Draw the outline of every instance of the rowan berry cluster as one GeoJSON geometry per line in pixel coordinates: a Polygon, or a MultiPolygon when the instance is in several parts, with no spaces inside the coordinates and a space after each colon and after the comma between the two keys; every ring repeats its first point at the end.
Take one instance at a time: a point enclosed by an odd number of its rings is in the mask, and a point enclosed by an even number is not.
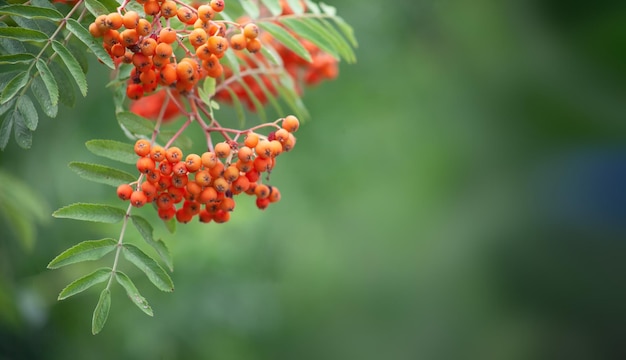
{"type": "Polygon", "coordinates": [[[143,5],[145,15],[152,19],[143,18],[135,11],[126,11],[123,5],[118,12],[98,16],[88,29],[92,35],[103,40],[103,46],[115,61],[134,65],[129,78],[126,93],[129,98],[135,100],[157,89],[159,85],[173,87],[180,93],[190,93],[199,80],[206,77],[219,78],[224,70],[219,61],[230,47],[236,50],[245,50],[254,53],[260,50],[259,29],[255,23],[237,23],[215,20],[216,14],[222,12],[225,6],[224,0],[213,0],[196,8],[176,0],[135,0],[143,5]],[[174,28],[171,19],[176,19],[183,25],[182,29],[174,28]],[[185,55],[177,57],[175,53],[179,48],[185,55]],[[228,30],[226,24],[235,28],[235,31],[228,30]]]}
{"type": "Polygon", "coordinates": [[[241,144],[233,140],[217,143],[212,151],[184,156],[183,152],[177,147],[164,148],[145,139],[137,140],[134,147],[135,152],[139,157],[136,164],[137,170],[142,174],[138,182],[121,185],[117,189],[117,195],[123,200],[129,200],[134,207],[141,207],[148,203],[155,204],[159,217],[164,220],[175,218],[178,222],[187,223],[197,215],[200,221],[206,223],[212,221],[223,223],[230,219],[230,214],[235,208],[235,196],[241,194],[256,196],[256,206],[260,209],[265,209],[272,203],[279,201],[281,196],[278,188],[262,183],[262,174],[267,173],[267,179],[276,162],[276,157],[294,148],[296,139],[293,134],[299,128],[299,121],[293,114],[279,120],[283,125],[265,136],[251,131],[247,132],[244,140],[241,144]]]}

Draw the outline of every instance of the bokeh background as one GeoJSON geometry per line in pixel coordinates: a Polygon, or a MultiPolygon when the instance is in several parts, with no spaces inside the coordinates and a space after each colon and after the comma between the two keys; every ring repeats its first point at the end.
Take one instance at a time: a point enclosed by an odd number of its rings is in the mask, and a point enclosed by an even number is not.
{"type": "MultiPolygon", "coordinates": [[[[30,189],[41,213],[33,243],[29,247],[19,240],[5,215],[0,226],[0,359],[590,359],[625,359],[624,334],[626,311],[626,2],[606,0],[592,2],[547,0],[418,0],[398,2],[329,1],[355,29],[359,42],[357,65],[342,64],[339,80],[307,90],[305,98],[313,118],[299,130],[296,150],[281,158],[271,181],[281,189],[283,200],[262,213],[250,202],[241,201],[229,224],[187,224],[173,237],[160,225],[155,230],[173,249],[175,293],[159,293],[136,269],[123,265],[156,313],[148,318],[129,302],[120,287],[114,287],[111,314],[102,334],[91,336],[90,323],[99,288],[57,303],[56,295],[69,281],[98,267],[94,262],[53,271],[45,266],[59,252],[83,240],[117,236],[119,227],[50,218],[49,214],[58,207],[77,201],[117,204],[112,188],[80,179],[66,167],[69,160],[103,162],[85,150],[83,142],[95,138],[125,139],[116,124],[110,93],[101,87],[109,74],[94,61],[89,65],[90,92],[74,109],[64,108],[56,119],[42,120],[31,151],[20,150],[13,142],[0,155],[0,170],[30,189]]],[[[138,234],[131,229],[128,240],[141,244],[138,234]]],[[[11,180],[0,183],[6,193],[11,180]]]]}

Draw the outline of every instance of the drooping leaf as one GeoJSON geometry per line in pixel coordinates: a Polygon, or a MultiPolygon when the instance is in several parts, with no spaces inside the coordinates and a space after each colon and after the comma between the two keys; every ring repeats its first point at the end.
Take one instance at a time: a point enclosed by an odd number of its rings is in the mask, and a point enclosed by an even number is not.
{"type": "Polygon", "coordinates": [[[258,26],[269,33],[277,40],[289,49],[308,62],[312,61],[311,55],[309,53],[299,41],[288,31],[282,27],[276,24],[270,22],[266,22],[262,21],[257,23],[258,26]]]}
{"type": "Polygon", "coordinates": [[[125,289],[127,294],[133,303],[135,303],[139,309],[140,309],[149,316],[153,316],[153,312],[146,299],[141,295],[132,281],[127,275],[120,271],[117,271],[115,275],[118,283],[125,289]]]}
{"type": "Polygon", "coordinates": [[[106,166],[95,164],[80,162],[70,162],[69,167],[80,176],[85,179],[96,182],[116,187],[122,184],[131,182],[136,180],[136,177],[124,171],[106,166]]]}
{"type": "MultiPolygon", "coordinates": [[[[36,66],[42,79],[47,91],[49,100],[50,100],[50,105],[55,107],[58,103],[59,95],[59,91],[57,83],[52,73],[47,65],[43,60],[39,59],[36,64],[36,66]]],[[[47,111],[44,110],[48,116],[50,116],[47,111]]],[[[55,116],[57,111],[54,111],[55,116]]]]}
{"type": "Polygon", "coordinates": [[[65,218],[77,220],[107,223],[115,223],[121,221],[124,217],[126,213],[125,210],[115,207],[107,205],[86,203],[76,203],[61,208],[55,211],[52,215],[57,218],[65,218]]]}
{"type": "Polygon", "coordinates": [[[2,122],[2,124],[0,127],[0,150],[4,150],[10,138],[11,132],[13,125],[13,116],[6,116],[2,122]]]}
{"type": "MultiPolygon", "coordinates": [[[[16,110],[12,112],[13,120],[14,133],[15,139],[17,144],[24,149],[29,149],[32,145],[32,133],[27,126],[24,118],[17,108],[16,110]]],[[[11,114],[9,112],[9,117],[11,114]]]]}
{"type": "Polygon", "coordinates": [[[345,37],[347,38],[350,43],[351,46],[355,48],[358,47],[358,43],[354,34],[354,32],[353,28],[340,17],[337,16],[333,18],[334,21],[342,32],[345,37]]]}
{"type": "Polygon", "coordinates": [[[19,73],[13,77],[2,91],[0,95],[0,104],[3,104],[10,100],[27,84],[29,77],[28,71],[24,71],[19,73]]]}
{"type": "Polygon", "coordinates": [[[244,10],[244,11],[250,18],[255,19],[259,17],[260,11],[258,6],[256,2],[255,1],[247,0],[239,0],[240,5],[241,5],[244,10]]]}
{"type": "Polygon", "coordinates": [[[125,129],[135,136],[144,135],[148,135],[152,133],[154,129],[154,124],[148,120],[133,113],[128,111],[126,112],[121,112],[116,114],[117,119],[119,124],[125,129]]]}
{"type": "Polygon", "coordinates": [[[10,54],[0,55],[0,64],[8,64],[27,63],[31,62],[34,58],[35,57],[31,54],[25,53],[21,53],[17,54],[10,54]]]}
{"type": "Polygon", "coordinates": [[[28,95],[23,95],[18,98],[17,103],[17,107],[19,112],[20,112],[24,119],[25,124],[29,130],[33,131],[36,130],[38,123],[38,114],[36,109],[32,101],[28,95]]]}
{"type": "Polygon", "coordinates": [[[105,6],[96,0],[85,0],[85,6],[88,10],[94,17],[98,17],[100,15],[108,15],[110,12],[105,6]]]}
{"type": "Polygon", "coordinates": [[[42,19],[51,21],[55,22],[63,18],[63,15],[59,12],[55,10],[48,8],[41,7],[30,5],[26,5],[14,4],[0,7],[0,15],[15,15],[26,18],[31,19],[42,19]]]}
{"type": "Polygon", "coordinates": [[[126,259],[132,263],[145,273],[150,281],[159,289],[166,292],[170,292],[174,290],[174,286],[172,280],[162,267],[152,258],[146,254],[139,248],[131,244],[123,244],[123,253],[126,259]]]}
{"type": "Polygon", "coordinates": [[[267,44],[262,44],[265,45],[261,47],[261,52],[264,57],[269,60],[275,65],[282,67],[283,65],[283,61],[279,54],[276,51],[271,45],[267,44]]]}
{"type": "Polygon", "coordinates": [[[320,33],[318,29],[314,26],[316,19],[298,18],[281,18],[280,22],[303,38],[309,40],[325,52],[338,59],[340,58],[339,54],[333,43],[329,38],[328,34],[324,32],[320,33]]]}
{"type": "Polygon", "coordinates": [[[301,0],[287,0],[287,3],[291,9],[295,14],[302,14],[304,11],[304,9],[300,1],[301,0]]]}
{"type": "MultiPolygon", "coordinates": [[[[45,84],[41,77],[35,77],[31,85],[31,89],[36,98],[39,103],[41,108],[47,116],[52,118],[56,117],[58,110],[58,87],[56,92],[53,93],[54,89],[48,89],[45,84]],[[53,100],[52,96],[57,96],[53,100]]],[[[56,80],[53,85],[56,87],[56,80]]]]}
{"type": "Polygon", "coordinates": [[[307,24],[310,24],[312,28],[316,29],[316,31],[324,31],[328,38],[332,43],[335,47],[339,53],[339,55],[349,63],[356,63],[356,56],[350,44],[345,40],[343,35],[338,31],[336,27],[331,24],[328,20],[324,19],[320,19],[319,23],[314,21],[308,21],[307,24]]]}
{"type": "Polygon", "coordinates": [[[48,36],[44,33],[40,31],[36,30],[18,27],[0,27],[0,37],[13,39],[21,41],[27,41],[42,42],[48,40],[48,36]]]}
{"type": "Polygon", "coordinates": [[[111,296],[109,288],[105,288],[101,293],[97,304],[94,311],[92,321],[92,334],[95,335],[99,333],[103,328],[106,322],[110,308],[111,302],[111,296]]]}
{"type": "Polygon", "coordinates": [[[282,8],[280,4],[279,0],[262,0],[263,5],[269,10],[272,15],[273,16],[277,16],[281,14],[282,12],[282,8]]]}
{"type": "Polygon", "coordinates": [[[170,271],[173,271],[173,261],[170,253],[165,243],[161,240],[154,240],[153,235],[153,229],[149,222],[145,219],[137,215],[132,215],[131,219],[133,223],[146,242],[155,249],[165,264],[166,264],[170,271]]]}
{"type": "Polygon", "coordinates": [[[15,106],[15,102],[17,101],[15,98],[1,105],[0,106],[0,116],[1,116],[11,109],[13,109],[15,106]]]}
{"type": "Polygon", "coordinates": [[[111,69],[116,68],[111,58],[108,54],[104,49],[101,44],[97,43],[91,35],[88,30],[83,27],[80,23],[73,19],[68,19],[66,25],[68,30],[71,32],[91,50],[103,63],[111,69]]]}
{"type": "Polygon", "coordinates": [[[52,41],[52,47],[55,51],[61,58],[76,82],[83,96],[86,96],[87,92],[87,81],[85,76],[80,65],[76,59],[64,45],[57,41],[52,41]]]}
{"type": "Polygon", "coordinates": [[[58,296],[58,300],[62,300],[82,292],[92,287],[93,286],[103,282],[110,278],[112,270],[111,268],[100,268],[91,273],[80,278],[74,281],[68,285],[62,290],[58,296]]]}
{"type": "Polygon", "coordinates": [[[71,264],[86,261],[98,260],[115,249],[117,243],[114,239],[108,238],[98,240],[92,240],[84,241],[66,250],[52,260],[47,267],[50,269],[54,269],[71,264]]]}
{"type": "Polygon", "coordinates": [[[76,92],[74,91],[75,85],[75,81],[71,80],[71,75],[67,69],[67,67],[62,65],[62,60],[57,57],[52,61],[48,65],[53,74],[54,78],[58,85],[58,88],[64,90],[59,92],[59,101],[63,104],[68,107],[74,107],[76,100],[76,92]]]}
{"type": "Polygon", "coordinates": [[[135,164],[138,157],[134,151],[134,147],[130,144],[112,140],[94,139],[86,142],[85,145],[89,151],[97,155],[124,163],[129,164],[135,164]]]}

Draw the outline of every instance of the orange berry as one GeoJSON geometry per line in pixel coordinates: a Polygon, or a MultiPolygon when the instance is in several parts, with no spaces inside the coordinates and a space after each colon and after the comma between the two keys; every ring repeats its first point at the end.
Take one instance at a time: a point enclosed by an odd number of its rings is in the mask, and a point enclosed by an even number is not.
{"type": "Polygon", "coordinates": [[[240,159],[239,158],[235,164],[235,166],[242,172],[247,172],[253,169],[254,165],[252,160],[248,161],[245,162],[240,159]]]}
{"type": "Polygon", "coordinates": [[[253,38],[255,39],[248,39],[246,49],[251,53],[255,53],[261,50],[262,44],[259,40],[260,39],[253,38]]]}
{"type": "Polygon", "coordinates": [[[231,186],[231,190],[235,193],[240,193],[245,191],[249,188],[250,184],[250,182],[246,176],[239,176],[236,180],[232,182],[231,186]]]}
{"type": "Polygon", "coordinates": [[[196,48],[196,56],[201,60],[206,61],[210,59],[211,55],[213,55],[209,50],[207,43],[202,45],[196,48]]]}
{"type": "Polygon", "coordinates": [[[253,182],[254,183],[256,183],[260,177],[260,172],[255,169],[249,170],[251,171],[246,172],[246,176],[250,182],[252,187],[253,182]]]}
{"type": "Polygon", "coordinates": [[[140,45],[141,53],[147,56],[153,56],[155,52],[157,44],[156,40],[155,40],[151,38],[145,38],[141,41],[140,45]]]}
{"type": "Polygon", "coordinates": [[[101,15],[97,17],[96,18],[94,22],[95,23],[97,28],[99,29],[101,33],[103,33],[110,29],[107,24],[107,15],[101,15]]]}
{"type": "Polygon", "coordinates": [[[103,33],[95,22],[94,22],[89,25],[89,31],[92,36],[98,38],[98,37],[102,37],[103,33]]]}
{"type": "Polygon", "coordinates": [[[123,16],[123,24],[125,28],[130,29],[134,29],[137,27],[140,18],[138,13],[134,11],[127,11],[123,16]]]}
{"type": "Polygon", "coordinates": [[[149,140],[145,139],[138,139],[134,145],[134,150],[137,155],[142,157],[147,155],[151,153],[151,145],[149,140]]]}
{"type": "Polygon", "coordinates": [[[171,207],[173,203],[173,201],[169,193],[167,193],[163,192],[156,197],[156,201],[155,202],[158,208],[161,209],[166,209],[171,207]]]}
{"type": "Polygon", "coordinates": [[[268,207],[270,203],[270,199],[268,198],[257,198],[256,201],[256,205],[259,209],[263,210],[267,208],[268,207]]]}
{"type": "Polygon", "coordinates": [[[158,211],[158,215],[162,220],[166,221],[170,220],[175,217],[176,213],[175,207],[171,206],[171,205],[166,208],[159,208],[158,211]]]}
{"type": "Polygon", "coordinates": [[[270,169],[271,167],[271,158],[269,157],[265,157],[265,158],[258,156],[253,162],[254,169],[259,172],[264,172],[270,169]]]}
{"type": "Polygon", "coordinates": [[[237,155],[239,160],[243,162],[248,162],[252,160],[253,152],[251,148],[247,146],[244,145],[243,147],[239,148],[237,155]]]}
{"type": "Polygon", "coordinates": [[[168,59],[170,58],[173,52],[173,50],[170,44],[164,42],[160,42],[156,47],[155,51],[155,55],[159,57],[159,58],[168,59]]]}
{"type": "Polygon", "coordinates": [[[183,200],[184,197],[186,192],[185,185],[187,184],[183,184],[180,186],[175,186],[175,184],[184,180],[181,180],[175,183],[173,177],[172,179],[172,186],[170,186],[167,190],[171,198],[174,203],[178,203],[183,200]]]}
{"type": "Polygon", "coordinates": [[[292,115],[288,115],[283,119],[282,124],[282,128],[292,133],[297,131],[299,127],[299,121],[296,117],[292,115]]]}
{"type": "Polygon", "coordinates": [[[195,177],[195,181],[198,185],[203,186],[207,186],[211,183],[211,178],[210,174],[208,170],[201,170],[196,173],[195,177]]]}
{"type": "Polygon", "coordinates": [[[224,37],[220,36],[211,36],[208,40],[208,45],[209,49],[212,53],[217,55],[222,53],[227,50],[228,46],[228,42],[227,41],[224,37]]]}
{"type": "Polygon", "coordinates": [[[223,177],[219,177],[213,181],[213,187],[217,192],[222,193],[227,192],[225,191],[229,190],[230,186],[229,182],[224,178],[223,177]]]}
{"type": "Polygon", "coordinates": [[[123,20],[122,15],[116,12],[115,12],[108,14],[106,17],[106,24],[108,28],[116,30],[120,28],[123,24],[123,20]]]}
{"type": "Polygon", "coordinates": [[[170,0],[165,0],[161,5],[161,9],[160,9],[162,16],[166,18],[170,18],[176,16],[177,14],[177,6],[175,2],[170,0]]]}
{"type": "MultiPolygon", "coordinates": [[[[203,61],[202,64],[203,69],[207,71],[207,76],[214,78],[220,77],[223,72],[223,68],[219,61],[219,57],[214,54],[211,54],[208,59],[203,61]]],[[[207,47],[208,49],[208,44],[207,47]]]]}
{"type": "Polygon", "coordinates": [[[171,177],[166,175],[165,175],[161,172],[162,175],[161,176],[156,185],[159,190],[160,191],[164,191],[168,189],[171,185],[171,177]]]}
{"type": "Polygon", "coordinates": [[[200,28],[197,28],[192,31],[189,35],[189,39],[190,43],[194,48],[198,48],[200,46],[204,45],[207,41],[207,35],[206,31],[200,28]]]}
{"type": "Polygon", "coordinates": [[[149,198],[155,196],[157,191],[157,190],[156,186],[149,182],[146,181],[141,184],[141,189],[145,195],[149,198]]]}
{"type": "Polygon", "coordinates": [[[278,156],[282,151],[283,148],[281,143],[277,140],[274,140],[270,141],[270,146],[271,156],[274,157],[278,156]]]}
{"type": "Polygon", "coordinates": [[[195,12],[190,9],[186,7],[180,7],[177,12],[177,16],[180,21],[185,24],[192,25],[198,18],[198,17],[195,12]]]}
{"type": "Polygon", "coordinates": [[[270,142],[265,140],[260,140],[262,141],[259,141],[255,148],[256,153],[258,157],[265,158],[269,158],[272,154],[272,152],[270,142]]]}
{"type": "Polygon", "coordinates": [[[111,54],[116,57],[123,57],[126,51],[125,47],[121,44],[117,43],[119,44],[114,44],[111,48],[111,54]]]}
{"type": "Polygon", "coordinates": [[[220,206],[221,210],[229,212],[231,212],[234,210],[235,206],[235,202],[232,198],[228,197],[225,197],[220,204],[220,206]]]}
{"type": "MultiPolygon", "coordinates": [[[[167,161],[161,161],[159,164],[158,170],[159,170],[162,176],[169,176],[172,174],[173,168],[172,164],[167,161]]],[[[164,153],[167,154],[167,152],[164,153]]]]}
{"type": "Polygon", "coordinates": [[[159,33],[158,40],[159,42],[164,43],[171,44],[175,42],[177,37],[176,32],[175,30],[169,27],[164,27],[159,33]]]}
{"type": "Polygon", "coordinates": [[[268,186],[264,184],[258,184],[255,188],[254,192],[257,197],[263,199],[268,197],[270,193],[270,190],[268,186]]]}
{"type": "Polygon", "coordinates": [[[141,53],[135,53],[132,58],[133,65],[140,71],[144,71],[150,69],[152,66],[152,61],[150,57],[146,56],[141,53]]]}
{"type": "Polygon", "coordinates": [[[132,83],[127,85],[126,93],[127,97],[133,100],[137,100],[143,96],[144,94],[144,90],[142,85],[140,84],[136,84],[132,83]]]}
{"type": "Polygon", "coordinates": [[[215,145],[215,154],[220,158],[225,158],[229,156],[231,152],[231,148],[229,144],[226,142],[221,142],[215,145]]]}
{"type": "Polygon", "coordinates": [[[187,193],[192,195],[197,196],[202,192],[203,188],[203,187],[196,182],[188,182],[186,186],[187,193]]]}
{"type": "Polygon", "coordinates": [[[239,177],[240,171],[235,165],[229,165],[224,171],[223,177],[227,180],[227,182],[231,183],[237,179],[239,177]]]}
{"type": "Polygon", "coordinates": [[[275,138],[282,144],[283,144],[288,141],[290,133],[285,129],[283,127],[275,132],[275,138]]]}
{"type": "Polygon", "coordinates": [[[130,199],[130,197],[133,191],[133,188],[128,184],[122,184],[117,187],[117,196],[124,201],[130,199]]]}
{"type": "Polygon", "coordinates": [[[247,41],[245,36],[241,33],[237,33],[239,34],[234,34],[230,39],[230,46],[235,50],[241,50],[246,49],[247,45],[247,41]]]}
{"type": "Polygon", "coordinates": [[[141,18],[141,20],[140,18],[136,27],[137,33],[141,36],[147,36],[152,31],[152,27],[150,23],[145,19],[141,18]]]}
{"type": "Polygon", "coordinates": [[[212,187],[206,187],[200,194],[198,197],[197,201],[203,204],[207,204],[207,203],[215,201],[217,198],[217,191],[212,187]]]}
{"type": "Polygon", "coordinates": [[[293,134],[291,133],[290,132],[288,140],[283,144],[283,150],[286,152],[292,150],[295,145],[296,141],[296,140],[293,134]]]}
{"type": "Polygon", "coordinates": [[[225,4],[224,0],[211,0],[210,3],[211,8],[216,12],[220,12],[224,10],[225,6],[225,4]]]}
{"type": "Polygon", "coordinates": [[[257,25],[253,23],[249,23],[244,26],[244,31],[243,33],[246,38],[251,39],[256,39],[259,34],[259,29],[257,25]]]}
{"type": "Polygon", "coordinates": [[[245,139],[244,141],[244,145],[250,148],[255,148],[257,145],[259,141],[259,138],[258,134],[252,132],[247,134],[245,139]]]}
{"type": "Polygon", "coordinates": [[[153,56],[152,58],[153,62],[153,66],[157,69],[161,69],[165,66],[171,63],[169,58],[164,58],[157,56],[153,56]]]}
{"type": "Polygon", "coordinates": [[[230,212],[225,211],[221,209],[219,209],[213,214],[213,218],[214,222],[219,223],[224,223],[229,221],[230,217],[230,212]]]}
{"type": "Polygon", "coordinates": [[[202,5],[197,8],[198,19],[205,23],[207,23],[215,17],[215,11],[211,6],[207,5],[202,5]]]}
{"type": "Polygon", "coordinates": [[[149,0],[145,2],[143,6],[145,14],[148,15],[154,16],[160,13],[161,11],[161,6],[160,6],[158,1],[154,0],[149,0]]]}
{"type": "Polygon", "coordinates": [[[201,28],[207,32],[208,35],[210,27],[210,22],[206,22],[202,21],[203,20],[199,18],[193,25],[194,29],[199,28],[201,28]]]}
{"type": "Polygon", "coordinates": [[[104,44],[108,44],[109,46],[113,46],[113,45],[121,42],[120,33],[116,30],[115,30],[108,29],[103,32],[103,42],[104,44]]]}
{"type": "Polygon", "coordinates": [[[202,165],[201,157],[199,155],[195,154],[190,154],[186,157],[185,164],[188,172],[195,172],[199,170],[202,165]]]}
{"type": "Polygon", "coordinates": [[[151,183],[156,184],[160,180],[161,176],[160,170],[156,169],[152,171],[151,171],[146,174],[146,180],[151,183]]]}
{"type": "Polygon", "coordinates": [[[132,205],[133,206],[138,208],[141,207],[146,204],[146,203],[148,199],[146,195],[141,191],[133,191],[133,192],[130,197],[130,201],[132,205]]]}
{"type": "Polygon", "coordinates": [[[139,35],[138,35],[136,30],[134,29],[126,29],[120,33],[121,40],[122,44],[126,47],[129,47],[136,44],[139,40],[139,35]]]}
{"type": "MultiPolygon", "coordinates": [[[[186,174],[181,176],[176,175],[172,176],[172,186],[175,188],[183,189],[188,183],[189,178],[186,174]]],[[[185,164],[183,163],[178,163],[181,164],[185,164]]]]}
{"type": "Polygon", "coordinates": [[[201,161],[203,166],[210,169],[216,166],[216,165],[219,161],[215,153],[213,152],[204,152],[201,156],[201,161]]]}
{"type": "Polygon", "coordinates": [[[280,200],[281,196],[279,189],[276,187],[270,187],[269,201],[272,203],[278,202],[280,200]]]}
{"type": "Polygon", "coordinates": [[[222,176],[224,171],[224,164],[218,161],[215,166],[209,169],[209,173],[212,179],[213,178],[214,179],[222,176]]]}
{"type": "Polygon", "coordinates": [[[185,162],[180,161],[173,165],[173,172],[174,176],[182,176],[187,174],[187,168],[185,162]]]}
{"type": "Polygon", "coordinates": [[[136,166],[139,172],[146,174],[151,171],[154,171],[156,166],[155,162],[149,157],[140,157],[136,163],[136,166]]]}
{"type": "Polygon", "coordinates": [[[183,155],[182,150],[181,152],[180,148],[174,146],[167,149],[165,154],[167,161],[171,163],[172,164],[174,164],[178,162],[182,159],[183,155]]]}
{"type": "Polygon", "coordinates": [[[198,214],[200,222],[204,223],[208,223],[212,221],[213,217],[213,214],[212,214],[206,210],[201,210],[199,214],[198,214]]]}
{"type": "Polygon", "coordinates": [[[186,211],[182,208],[181,208],[176,211],[176,220],[180,223],[187,223],[192,220],[193,216],[194,215],[186,211]]]}

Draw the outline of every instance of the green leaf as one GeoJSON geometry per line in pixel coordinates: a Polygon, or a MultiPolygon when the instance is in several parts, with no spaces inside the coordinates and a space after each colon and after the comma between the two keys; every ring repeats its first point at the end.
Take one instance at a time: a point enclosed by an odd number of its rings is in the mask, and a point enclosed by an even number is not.
{"type": "Polygon", "coordinates": [[[55,10],[47,8],[39,7],[31,5],[24,5],[14,4],[0,7],[0,15],[14,15],[31,19],[43,19],[55,22],[63,18],[63,15],[59,12],[55,10]]]}
{"type": "Polygon", "coordinates": [[[117,243],[114,239],[106,238],[105,239],[84,241],[66,250],[52,260],[47,267],[50,269],[54,269],[71,264],[86,261],[98,260],[115,249],[117,243]]]}
{"type": "Polygon", "coordinates": [[[15,98],[1,105],[0,106],[0,116],[1,116],[7,112],[9,110],[14,108],[15,106],[16,99],[15,98]]]}
{"type": "Polygon", "coordinates": [[[26,53],[21,53],[17,54],[14,54],[0,55],[0,64],[7,64],[28,63],[30,62],[34,59],[34,55],[26,53]]]}
{"type": "Polygon", "coordinates": [[[80,278],[74,281],[68,285],[62,290],[58,296],[58,300],[62,300],[82,292],[92,287],[93,286],[103,282],[110,278],[112,270],[111,268],[100,268],[91,273],[80,278]]]}
{"type": "Polygon", "coordinates": [[[52,41],[52,47],[55,51],[61,58],[74,78],[83,96],[86,96],[87,92],[87,81],[85,76],[80,65],[76,59],[69,51],[64,45],[57,41],[52,41]]]}
{"type": "Polygon", "coordinates": [[[17,144],[24,149],[29,149],[32,145],[32,132],[28,128],[26,124],[25,120],[21,113],[17,109],[12,113],[14,125],[14,133],[15,139],[17,144]]]}
{"type": "Polygon", "coordinates": [[[269,10],[272,15],[273,16],[277,16],[281,14],[282,12],[282,7],[280,4],[279,0],[262,0],[263,5],[269,10]]]}
{"type": "Polygon", "coordinates": [[[330,5],[328,5],[322,2],[320,2],[319,5],[321,9],[322,9],[324,13],[332,17],[335,17],[337,12],[336,8],[330,5]]]}
{"type": "Polygon", "coordinates": [[[150,281],[159,289],[166,292],[170,292],[174,290],[173,282],[169,276],[157,262],[137,247],[131,244],[123,244],[123,253],[126,259],[132,263],[145,273],[150,281]]]}
{"type": "Polygon", "coordinates": [[[127,275],[120,271],[116,271],[116,279],[119,284],[125,289],[128,296],[137,306],[140,309],[149,316],[153,316],[153,312],[146,299],[141,295],[132,281],[127,275]]]}
{"type": "Polygon", "coordinates": [[[13,116],[7,116],[3,121],[1,126],[0,127],[0,150],[4,150],[4,149],[8,143],[10,136],[13,124],[13,116]]]}
{"type": "Polygon", "coordinates": [[[99,333],[103,328],[106,322],[110,308],[111,302],[111,296],[109,288],[105,288],[101,293],[99,300],[96,306],[93,314],[92,323],[92,334],[95,335],[99,333]]]}
{"type": "MultiPolygon", "coordinates": [[[[52,118],[56,117],[58,110],[58,87],[56,92],[53,93],[53,90],[48,89],[45,84],[41,77],[35,77],[31,85],[31,89],[36,98],[39,103],[41,108],[47,116],[52,118]],[[57,96],[53,100],[52,96],[57,96]]],[[[53,85],[56,87],[56,80],[53,85]]]]}
{"type": "Polygon", "coordinates": [[[260,11],[258,6],[255,1],[247,0],[239,0],[239,2],[242,7],[244,11],[249,17],[253,19],[257,19],[260,15],[260,11]]]}
{"type": "Polygon", "coordinates": [[[134,151],[134,147],[130,144],[112,140],[94,139],[86,142],[85,145],[89,151],[96,155],[100,156],[128,164],[136,164],[138,157],[134,151]]]}
{"type": "Polygon", "coordinates": [[[304,11],[304,9],[300,1],[301,0],[287,0],[287,3],[292,10],[295,14],[302,14],[304,11]]]}
{"type": "Polygon", "coordinates": [[[71,75],[67,69],[67,67],[62,65],[62,61],[58,56],[53,61],[48,64],[58,85],[59,89],[64,90],[59,92],[59,101],[68,107],[72,107],[75,105],[76,99],[74,88],[75,81],[71,80],[71,75]]]}
{"type": "Polygon", "coordinates": [[[164,221],[164,224],[169,233],[173,234],[177,231],[176,230],[177,223],[175,218],[173,218],[167,221],[164,221]]]}
{"type": "MultiPolygon", "coordinates": [[[[36,66],[40,74],[49,96],[51,106],[56,106],[58,103],[59,95],[59,91],[57,83],[52,73],[47,65],[43,60],[39,59],[36,64],[36,66]]],[[[56,114],[56,110],[54,113],[56,114]]]]}
{"type": "Polygon", "coordinates": [[[131,219],[134,225],[147,243],[155,249],[163,261],[168,267],[170,271],[173,271],[173,261],[169,250],[164,242],[160,239],[155,241],[153,237],[153,229],[149,222],[145,219],[136,215],[132,215],[131,219]]]}
{"type": "Polygon", "coordinates": [[[350,42],[351,46],[355,48],[358,47],[358,43],[354,34],[354,32],[353,28],[340,17],[334,17],[333,19],[343,34],[348,40],[350,42]]]}
{"type": "MultiPolygon", "coordinates": [[[[191,138],[185,135],[180,135],[173,141],[172,145],[179,147],[183,150],[188,150],[192,148],[193,142],[191,138]]],[[[157,138],[157,139],[163,143],[165,143],[175,135],[176,131],[174,130],[161,130],[157,138]]]]}
{"type": "Polygon", "coordinates": [[[252,91],[247,82],[243,81],[243,79],[239,79],[238,82],[243,88],[246,92],[248,96],[248,98],[252,101],[255,110],[260,119],[264,122],[268,119],[267,118],[263,105],[256,95],[254,91],[252,91]]]}
{"type": "Polygon", "coordinates": [[[80,23],[73,19],[68,19],[66,25],[68,30],[71,32],[91,50],[103,63],[111,69],[115,69],[115,66],[110,56],[104,49],[101,43],[97,43],[95,39],[91,35],[88,30],[83,27],[80,23]]]}
{"type": "Polygon", "coordinates": [[[313,62],[310,54],[298,40],[284,28],[276,24],[270,22],[266,22],[262,21],[257,23],[258,26],[269,33],[280,42],[299,56],[309,62],[313,62]]]}
{"type": "Polygon", "coordinates": [[[0,104],[4,104],[11,99],[27,84],[29,77],[28,71],[24,71],[19,73],[11,79],[4,89],[0,95],[0,104]]]}
{"type": "Polygon", "coordinates": [[[310,41],[320,48],[320,49],[338,59],[340,58],[337,50],[326,33],[313,26],[311,21],[318,21],[314,19],[298,18],[283,18],[279,21],[295,33],[304,38],[310,41]]]}
{"type": "Polygon", "coordinates": [[[44,33],[40,31],[25,28],[17,27],[0,27],[0,38],[8,38],[23,41],[27,41],[42,42],[48,40],[48,36],[44,33]]]}
{"type": "Polygon", "coordinates": [[[116,223],[120,221],[125,217],[126,211],[122,209],[108,205],[85,203],[76,203],[60,208],[51,215],[57,218],[65,218],[77,220],[107,223],[116,223]]]}
{"type": "Polygon", "coordinates": [[[29,130],[33,131],[36,130],[38,123],[38,114],[36,109],[32,101],[28,95],[23,95],[18,98],[17,103],[17,107],[24,119],[25,124],[29,130]]]}
{"type": "Polygon", "coordinates": [[[116,114],[118,122],[122,128],[129,132],[135,136],[147,135],[152,134],[154,128],[154,124],[148,120],[138,115],[131,112],[121,112],[116,114]]]}
{"type": "Polygon", "coordinates": [[[135,181],[136,177],[126,172],[106,166],[95,164],[80,162],[70,162],[69,167],[80,176],[85,179],[96,182],[116,187],[122,184],[129,183],[135,181]]]}
{"type": "Polygon", "coordinates": [[[85,6],[88,10],[94,17],[98,17],[100,15],[108,15],[110,12],[104,5],[95,0],[85,0],[85,6]]]}
{"type": "Polygon", "coordinates": [[[314,21],[308,21],[307,23],[309,24],[318,31],[324,32],[335,47],[338,51],[340,56],[345,59],[349,63],[356,63],[356,56],[350,45],[339,32],[328,20],[324,19],[320,19],[319,23],[314,21]]]}
{"type": "Polygon", "coordinates": [[[310,0],[304,0],[304,3],[307,9],[307,11],[309,11],[314,14],[318,14],[317,15],[321,14],[321,11],[318,5],[314,2],[310,0]]]}
{"type": "Polygon", "coordinates": [[[283,67],[283,62],[281,57],[280,56],[272,46],[268,44],[263,44],[265,45],[261,47],[261,52],[263,56],[271,61],[271,63],[280,67],[283,67]]]}

